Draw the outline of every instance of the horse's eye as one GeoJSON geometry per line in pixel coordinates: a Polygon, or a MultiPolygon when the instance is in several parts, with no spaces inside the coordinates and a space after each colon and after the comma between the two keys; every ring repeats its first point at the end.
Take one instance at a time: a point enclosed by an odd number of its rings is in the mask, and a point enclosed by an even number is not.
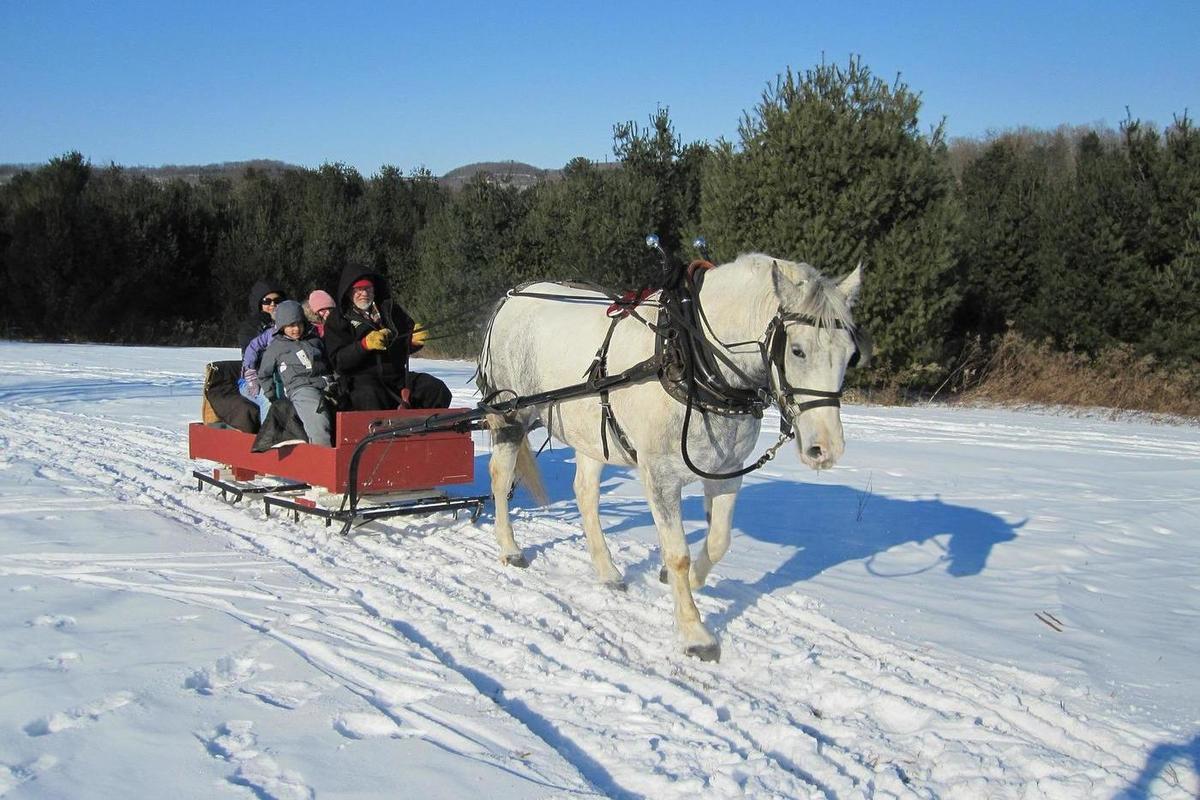
{"type": "Polygon", "coordinates": [[[861,359],[861,354],[857,347],[848,362],[848,367],[852,368],[857,366],[861,359]]]}
{"type": "Polygon", "coordinates": [[[807,357],[799,345],[793,345],[791,348],[791,352],[793,356],[803,359],[807,357]]]}

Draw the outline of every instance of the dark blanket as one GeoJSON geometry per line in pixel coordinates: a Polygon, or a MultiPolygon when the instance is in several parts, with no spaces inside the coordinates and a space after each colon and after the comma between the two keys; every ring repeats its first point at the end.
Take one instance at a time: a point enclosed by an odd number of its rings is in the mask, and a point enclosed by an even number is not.
{"type": "Polygon", "coordinates": [[[273,402],[251,448],[252,452],[262,452],[277,447],[299,443],[307,443],[309,439],[291,401],[285,398],[280,398],[273,402]]]}

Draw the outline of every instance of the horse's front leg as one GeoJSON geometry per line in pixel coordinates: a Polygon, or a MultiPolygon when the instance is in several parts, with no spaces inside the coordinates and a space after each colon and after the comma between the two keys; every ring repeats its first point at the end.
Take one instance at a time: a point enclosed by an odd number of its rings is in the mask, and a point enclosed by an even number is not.
{"type": "Polygon", "coordinates": [[[492,429],[493,445],[489,468],[495,512],[495,534],[500,550],[500,560],[509,566],[528,567],[528,561],[518,546],[513,535],[509,511],[509,493],[513,487],[516,462],[520,449],[524,445],[525,431],[520,424],[504,424],[501,417],[489,417],[489,424],[492,429]]]}
{"type": "Polygon", "coordinates": [[[604,463],[576,451],[577,463],[574,484],[575,493],[589,552],[598,578],[606,587],[623,591],[628,587],[621,573],[614,564],[601,527],[598,512],[600,479],[604,463]]]}
{"type": "Polygon", "coordinates": [[[698,589],[703,586],[712,568],[725,554],[729,548],[733,513],[737,495],[742,485],[742,477],[725,480],[704,480],[706,516],[708,523],[708,531],[699,553],[691,568],[690,583],[692,589],[698,589]]]}
{"type": "Polygon", "coordinates": [[[676,625],[684,641],[685,653],[705,661],[719,661],[720,647],[716,639],[704,626],[692,596],[688,578],[690,558],[682,522],[681,505],[682,481],[667,470],[656,470],[653,464],[642,463],[641,473],[651,511],[659,534],[660,546],[674,600],[676,625]]]}

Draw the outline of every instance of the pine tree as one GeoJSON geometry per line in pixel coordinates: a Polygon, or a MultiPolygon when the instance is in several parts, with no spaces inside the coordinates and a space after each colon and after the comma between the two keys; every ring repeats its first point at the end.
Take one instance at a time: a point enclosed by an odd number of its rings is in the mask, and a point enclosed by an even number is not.
{"type": "Polygon", "coordinates": [[[854,57],[844,66],[822,64],[798,76],[787,70],[740,125],[738,146],[723,141],[715,150],[703,179],[703,228],[723,260],[750,249],[810,263],[829,273],[846,272],[862,261],[868,272],[856,317],[875,337],[878,373],[901,384],[929,384],[943,371],[947,336],[957,303],[955,241],[957,218],[941,127],[924,136],[918,132],[919,97],[898,80],[892,86],[876,78],[854,57]]]}
{"type": "Polygon", "coordinates": [[[1195,369],[1200,363],[1200,132],[1185,113],[1166,131],[1164,148],[1155,179],[1155,201],[1147,235],[1149,256],[1154,274],[1148,283],[1154,304],[1143,349],[1168,364],[1195,369]]]}
{"type": "Polygon", "coordinates": [[[18,174],[4,189],[5,227],[8,232],[5,260],[6,272],[6,317],[17,330],[25,335],[46,335],[52,327],[60,338],[71,331],[72,322],[62,317],[72,284],[90,267],[90,256],[84,243],[93,215],[88,207],[85,192],[93,174],[92,166],[76,151],[51,160],[46,166],[35,171],[18,174]]]}
{"type": "MultiPolygon", "coordinates": [[[[486,174],[479,174],[435,213],[417,237],[417,269],[404,286],[404,301],[419,322],[428,323],[445,320],[438,333],[467,328],[484,319],[495,301],[506,289],[519,281],[528,260],[521,245],[520,231],[528,205],[528,198],[516,188],[492,182],[486,174]]],[[[458,337],[439,343],[439,348],[467,353],[478,344],[478,330],[471,328],[458,337]]]]}

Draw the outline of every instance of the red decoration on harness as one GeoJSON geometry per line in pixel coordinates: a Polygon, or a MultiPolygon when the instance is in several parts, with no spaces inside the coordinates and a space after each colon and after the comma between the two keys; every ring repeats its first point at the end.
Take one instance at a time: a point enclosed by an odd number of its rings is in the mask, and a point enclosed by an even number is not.
{"type": "Polygon", "coordinates": [[[606,314],[609,318],[618,319],[627,316],[631,310],[658,290],[648,287],[640,290],[630,290],[623,292],[619,299],[607,308],[606,314]]]}

